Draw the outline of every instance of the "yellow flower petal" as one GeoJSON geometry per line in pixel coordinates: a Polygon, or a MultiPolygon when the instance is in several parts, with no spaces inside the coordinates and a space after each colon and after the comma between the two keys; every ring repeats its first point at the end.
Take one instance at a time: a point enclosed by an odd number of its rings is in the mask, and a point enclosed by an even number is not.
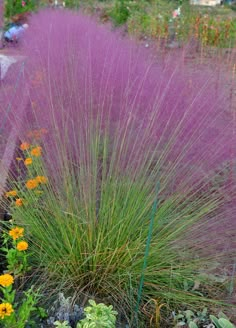
{"type": "Polygon", "coordinates": [[[24,251],[28,249],[28,243],[25,241],[20,241],[17,245],[16,247],[18,251],[24,251]]]}
{"type": "Polygon", "coordinates": [[[33,189],[37,188],[39,183],[38,182],[36,179],[31,179],[26,182],[26,187],[29,189],[33,189]]]}
{"type": "Polygon", "coordinates": [[[7,287],[13,284],[14,280],[13,276],[9,274],[2,274],[4,275],[0,275],[0,285],[4,287],[7,287]]]}
{"type": "Polygon", "coordinates": [[[1,303],[0,306],[0,318],[3,319],[4,319],[5,316],[10,316],[14,311],[14,310],[11,304],[9,303],[1,303]]]}
{"type": "Polygon", "coordinates": [[[24,142],[20,145],[20,149],[24,151],[29,149],[30,148],[30,144],[26,142],[24,142]]]}
{"type": "Polygon", "coordinates": [[[14,228],[9,231],[9,235],[14,239],[12,240],[15,240],[23,236],[24,230],[24,228],[16,227],[14,228]]]}

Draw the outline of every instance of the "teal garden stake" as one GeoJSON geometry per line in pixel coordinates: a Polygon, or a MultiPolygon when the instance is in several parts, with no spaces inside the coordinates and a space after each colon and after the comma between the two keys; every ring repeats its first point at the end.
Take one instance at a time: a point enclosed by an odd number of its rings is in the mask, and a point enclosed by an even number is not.
{"type": "Polygon", "coordinates": [[[152,234],[154,221],[156,212],[158,207],[158,197],[160,186],[159,181],[156,186],[156,195],[152,208],[151,216],[148,233],[145,251],[143,265],[140,281],[139,285],[137,302],[135,311],[136,321],[137,323],[138,321],[138,315],[139,307],[141,299],[144,281],[146,266],[147,268],[147,261],[149,253],[151,241],[152,234]]]}

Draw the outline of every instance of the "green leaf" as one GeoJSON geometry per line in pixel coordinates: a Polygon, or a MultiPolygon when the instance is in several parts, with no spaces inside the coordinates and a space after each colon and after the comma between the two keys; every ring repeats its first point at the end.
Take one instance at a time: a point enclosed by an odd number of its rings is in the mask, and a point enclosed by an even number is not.
{"type": "Polygon", "coordinates": [[[225,318],[223,319],[229,320],[229,319],[221,310],[218,315],[219,320],[221,318],[225,318]]]}
{"type": "Polygon", "coordinates": [[[215,316],[211,315],[210,314],[210,318],[212,322],[216,327],[217,328],[222,328],[219,323],[217,318],[215,316]]]}
{"type": "Polygon", "coordinates": [[[218,322],[219,322],[221,328],[235,328],[235,324],[234,326],[229,320],[222,318],[220,318],[218,322]]]}
{"type": "Polygon", "coordinates": [[[189,323],[189,328],[198,328],[197,324],[192,321],[189,323]]]}
{"type": "Polygon", "coordinates": [[[45,309],[41,307],[37,307],[37,311],[39,312],[39,316],[43,319],[48,317],[48,315],[45,309]]]}

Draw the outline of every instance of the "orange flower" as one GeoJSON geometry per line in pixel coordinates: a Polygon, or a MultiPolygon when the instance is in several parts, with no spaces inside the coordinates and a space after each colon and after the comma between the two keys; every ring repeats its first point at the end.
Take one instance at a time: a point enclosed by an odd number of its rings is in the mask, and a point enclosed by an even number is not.
{"type": "Polygon", "coordinates": [[[33,189],[37,188],[39,183],[38,182],[36,179],[31,179],[26,182],[26,187],[29,189],[33,189]]]}
{"type": "Polygon", "coordinates": [[[29,138],[40,139],[41,135],[40,131],[38,130],[31,130],[33,131],[29,131],[27,135],[29,138]]]}
{"type": "Polygon", "coordinates": [[[23,200],[21,198],[17,198],[19,199],[16,199],[15,204],[18,208],[19,207],[23,205],[23,200]]]}
{"type": "Polygon", "coordinates": [[[32,162],[32,158],[28,157],[30,158],[26,158],[24,162],[24,163],[26,166],[31,165],[33,161],[32,162]]]}
{"type": "Polygon", "coordinates": [[[14,239],[12,240],[15,240],[23,236],[24,230],[24,228],[16,227],[14,228],[9,231],[9,235],[14,239]]]}
{"type": "Polygon", "coordinates": [[[1,303],[0,306],[0,318],[3,319],[6,317],[4,316],[10,316],[12,312],[13,314],[14,310],[11,304],[9,303],[1,303]]]}
{"type": "Polygon", "coordinates": [[[18,242],[16,247],[18,251],[24,251],[28,249],[28,243],[25,241],[20,241],[19,244],[18,242]]]}
{"type": "Polygon", "coordinates": [[[31,150],[31,155],[37,157],[41,156],[42,150],[43,149],[39,146],[34,148],[31,150]]]}
{"type": "Polygon", "coordinates": [[[44,128],[39,128],[41,129],[32,130],[27,133],[27,137],[29,138],[38,139],[42,138],[44,134],[45,135],[48,131],[44,128]]]}
{"type": "Polygon", "coordinates": [[[25,142],[24,142],[20,145],[20,149],[24,151],[29,149],[30,145],[29,143],[25,142]]]}
{"type": "Polygon", "coordinates": [[[0,285],[4,287],[7,287],[13,284],[14,280],[13,276],[9,274],[2,274],[4,275],[0,275],[0,285]]]}
{"type": "Polygon", "coordinates": [[[15,197],[17,195],[17,191],[16,190],[12,190],[5,193],[6,198],[7,197],[15,197]]]}
{"type": "Polygon", "coordinates": [[[36,179],[38,183],[42,184],[46,184],[48,180],[47,179],[45,176],[37,176],[36,179]]]}

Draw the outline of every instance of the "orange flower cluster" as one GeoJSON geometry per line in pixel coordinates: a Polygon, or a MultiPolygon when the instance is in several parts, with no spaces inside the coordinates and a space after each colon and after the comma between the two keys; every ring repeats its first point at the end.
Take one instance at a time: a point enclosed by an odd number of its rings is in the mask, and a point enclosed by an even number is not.
{"type": "Polygon", "coordinates": [[[38,146],[36,147],[31,150],[31,155],[37,157],[41,156],[42,152],[42,147],[38,146]]]}
{"type": "Polygon", "coordinates": [[[24,142],[20,145],[20,149],[23,151],[25,151],[29,149],[30,148],[30,144],[26,142],[24,142]]]}
{"type": "Polygon", "coordinates": [[[26,187],[29,189],[33,189],[37,188],[39,184],[45,184],[49,181],[48,180],[45,176],[38,176],[34,179],[31,179],[26,182],[26,187]]]}
{"type": "Polygon", "coordinates": [[[23,200],[21,198],[17,198],[19,199],[16,199],[15,204],[17,207],[21,207],[23,204],[23,200]]]}
{"type": "Polygon", "coordinates": [[[6,198],[7,197],[13,197],[17,196],[17,191],[16,190],[12,190],[5,193],[6,198]]]}
{"type": "Polygon", "coordinates": [[[19,244],[18,242],[16,247],[18,251],[24,251],[28,249],[28,243],[25,241],[20,241],[19,244]]]}
{"type": "Polygon", "coordinates": [[[38,176],[37,175],[36,180],[39,184],[46,184],[48,180],[47,179],[45,176],[38,176]]]}
{"type": "Polygon", "coordinates": [[[13,239],[14,240],[18,239],[22,237],[24,232],[24,228],[18,227],[16,227],[12,229],[9,232],[9,234],[13,239]]]}
{"type": "Polygon", "coordinates": [[[28,138],[35,139],[37,140],[43,137],[48,131],[46,129],[42,128],[41,129],[33,130],[28,132],[27,135],[28,138]]]}
{"type": "Polygon", "coordinates": [[[37,188],[39,183],[38,182],[36,179],[31,179],[27,181],[26,184],[27,189],[31,189],[30,190],[37,188]]]}
{"type": "Polygon", "coordinates": [[[33,161],[32,158],[28,157],[30,158],[26,158],[24,162],[25,165],[27,166],[31,165],[33,161]]]}
{"type": "MultiPolygon", "coordinates": [[[[15,298],[16,289],[13,288],[14,278],[13,274],[9,273],[5,273],[0,275],[0,288],[4,297],[1,297],[3,303],[0,304],[0,321],[8,318],[14,311],[13,305],[7,302],[13,302],[15,298]]],[[[17,252],[23,252],[27,250],[29,245],[26,241],[22,239],[24,232],[24,228],[16,226],[16,227],[12,228],[8,233],[12,238],[16,242],[12,242],[13,249],[6,249],[7,253],[6,256],[7,260],[12,253],[10,252],[13,251],[14,256],[10,265],[17,265],[18,269],[18,257],[23,258],[23,262],[20,262],[23,264],[22,269],[23,270],[25,261],[26,261],[26,254],[20,254],[17,252]]],[[[10,270],[15,273],[15,269],[10,270]]],[[[19,198],[15,201],[20,200],[19,198]]],[[[12,326],[10,323],[9,327],[12,326]]],[[[5,326],[3,322],[4,328],[5,326]]],[[[8,241],[9,237],[7,240],[8,241]]],[[[19,314],[20,316],[20,311],[19,314]]]]}

